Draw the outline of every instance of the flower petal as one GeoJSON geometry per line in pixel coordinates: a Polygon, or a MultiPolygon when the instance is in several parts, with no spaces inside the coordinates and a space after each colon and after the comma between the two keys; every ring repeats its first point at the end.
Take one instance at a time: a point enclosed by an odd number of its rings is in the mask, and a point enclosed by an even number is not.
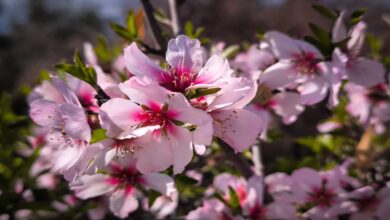
{"type": "Polygon", "coordinates": [[[220,55],[215,54],[208,60],[203,68],[199,70],[198,76],[195,82],[197,84],[207,84],[216,82],[216,81],[227,77],[231,75],[233,71],[233,70],[230,69],[229,63],[226,58],[225,58],[220,55]]]}
{"type": "Polygon", "coordinates": [[[349,81],[366,87],[370,87],[380,83],[384,82],[385,71],[384,66],[380,63],[376,61],[370,59],[362,58],[358,58],[353,60],[352,60],[347,67],[347,72],[349,81]]]}
{"type": "Polygon", "coordinates": [[[106,130],[111,128],[110,124],[112,123],[116,126],[124,131],[132,129],[131,127],[135,125],[139,124],[139,120],[137,118],[137,114],[140,110],[140,107],[129,100],[118,98],[113,98],[108,101],[102,105],[100,111],[99,116],[100,114],[100,119],[104,120],[102,125],[106,130]]]}
{"type": "Polygon", "coordinates": [[[148,173],[150,174],[145,174],[141,177],[144,179],[145,183],[146,186],[151,188],[163,194],[164,195],[171,197],[176,190],[174,182],[172,178],[166,175],[158,173],[148,173]]]}
{"type": "Polygon", "coordinates": [[[87,199],[103,195],[110,192],[114,190],[115,186],[110,184],[109,181],[110,177],[106,175],[100,174],[95,174],[93,175],[84,175],[77,178],[74,182],[70,184],[70,188],[75,191],[76,196],[82,199],[87,199]]]}
{"type": "Polygon", "coordinates": [[[158,64],[149,59],[144,53],[140,51],[136,44],[137,43],[133,43],[124,49],[124,58],[126,66],[128,70],[128,71],[137,76],[143,77],[144,76],[150,77],[153,80],[159,83],[163,82],[164,75],[168,74],[163,70],[161,68],[158,64]]]}
{"type": "Polygon", "coordinates": [[[304,108],[304,106],[302,106],[300,102],[300,95],[292,92],[282,92],[277,94],[271,99],[275,102],[275,104],[271,106],[277,115],[281,116],[285,124],[289,124],[295,121],[296,120],[298,115],[303,112],[304,108]]]}
{"type": "Polygon", "coordinates": [[[223,110],[212,112],[211,114],[214,120],[213,124],[214,128],[214,135],[220,138],[228,144],[237,152],[241,152],[249,147],[253,144],[261,132],[264,126],[261,118],[257,115],[247,110],[241,109],[237,109],[233,110],[223,110]]]}
{"type": "Polygon", "coordinates": [[[172,165],[173,159],[172,149],[168,140],[164,138],[160,139],[160,141],[154,140],[151,134],[142,137],[137,139],[134,144],[141,147],[141,149],[136,151],[135,156],[137,160],[136,166],[139,171],[143,173],[157,172],[162,171],[166,169],[172,165]]]}
{"type": "Polygon", "coordinates": [[[82,140],[89,142],[91,138],[91,130],[88,123],[85,113],[83,109],[75,105],[66,103],[66,104],[61,104],[60,109],[63,114],[63,118],[65,119],[65,125],[64,130],[66,134],[75,139],[82,140]]]}
{"type": "Polygon", "coordinates": [[[263,72],[261,74],[259,80],[259,84],[263,84],[270,88],[271,89],[282,88],[295,85],[296,84],[295,82],[298,78],[298,73],[294,68],[294,64],[293,64],[289,62],[277,62],[268,68],[263,72]]]}
{"type": "Polygon", "coordinates": [[[175,38],[168,41],[168,46],[166,56],[167,63],[173,68],[182,69],[193,72],[198,72],[201,67],[202,67],[203,63],[203,51],[200,44],[199,40],[195,39],[191,39],[184,35],[180,35],[175,38]]]}
{"type": "Polygon", "coordinates": [[[134,197],[133,192],[134,189],[131,187],[129,187],[124,189],[120,189],[114,192],[110,197],[110,209],[112,213],[116,216],[120,218],[126,218],[129,214],[137,209],[139,205],[137,199],[134,197]]]}
{"type": "Polygon", "coordinates": [[[321,101],[326,97],[328,89],[328,85],[324,78],[319,76],[316,76],[311,79],[307,81],[302,84],[297,88],[299,93],[300,93],[301,103],[305,105],[313,105],[321,101]]]}
{"type": "Polygon", "coordinates": [[[63,124],[63,121],[61,111],[59,110],[59,106],[60,105],[55,102],[41,99],[38,99],[30,103],[30,109],[29,114],[32,120],[36,123],[41,126],[48,126],[56,128],[61,128],[63,124]]]}
{"type": "Polygon", "coordinates": [[[134,102],[140,104],[147,105],[151,102],[156,103],[163,104],[167,101],[169,92],[165,89],[154,82],[146,78],[133,77],[123,83],[119,84],[119,89],[124,93],[134,102]]]}

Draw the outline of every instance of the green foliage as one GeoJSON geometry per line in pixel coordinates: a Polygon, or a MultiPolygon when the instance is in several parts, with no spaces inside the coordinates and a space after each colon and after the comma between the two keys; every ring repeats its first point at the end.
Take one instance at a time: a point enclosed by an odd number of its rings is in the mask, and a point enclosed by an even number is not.
{"type": "Polygon", "coordinates": [[[102,129],[95,129],[97,130],[93,130],[91,140],[90,142],[91,144],[104,140],[108,138],[106,135],[106,130],[102,129]]]}
{"type": "Polygon", "coordinates": [[[110,25],[111,29],[119,36],[126,40],[131,42],[136,41],[138,40],[138,36],[137,29],[136,21],[134,11],[131,10],[128,14],[126,21],[126,27],[120,25],[116,23],[111,22],[110,25]]]}
{"type": "Polygon", "coordinates": [[[381,55],[383,48],[383,42],[378,38],[372,34],[367,34],[366,37],[366,41],[369,48],[372,56],[375,58],[379,59],[381,56],[381,55]]]}
{"type": "Polygon", "coordinates": [[[349,23],[350,25],[354,25],[361,21],[361,20],[363,16],[367,11],[367,9],[366,8],[362,8],[360,9],[359,9],[355,11],[351,14],[349,23]]]}
{"type": "Polygon", "coordinates": [[[228,204],[232,211],[234,215],[238,214],[242,213],[242,212],[238,196],[236,192],[233,188],[229,186],[229,197],[228,204]]]}
{"type": "Polygon", "coordinates": [[[74,64],[59,64],[55,65],[55,68],[59,71],[65,72],[70,74],[79,79],[86,82],[92,86],[92,87],[97,88],[97,78],[95,70],[91,67],[87,67],[79,54],[77,50],[75,51],[74,60],[74,64]]]}
{"type": "Polygon", "coordinates": [[[185,95],[189,100],[192,99],[198,98],[202,96],[205,96],[214,94],[221,90],[220,88],[192,88],[194,89],[189,89],[187,90],[185,95]]]}
{"type": "Polygon", "coordinates": [[[326,7],[322,5],[318,5],[314,4],[316,5],[312,5],[312,8],[322,15],[333,21],[335,21],[336,20],[338,15],[337,16],[336,12],[331,9],[326,7]]]}
{"type": "Polygon", "coordinates": [[[191,38],[195,39],[199,39],[203,45],[204,44],[209,43],[210,39],[206,38],[201,38],[201,36],[204,31],[204,27],[199,27],[195,29],[194,26],[191,21],[187,21],[184,28],[185,34],[191,38]]]}

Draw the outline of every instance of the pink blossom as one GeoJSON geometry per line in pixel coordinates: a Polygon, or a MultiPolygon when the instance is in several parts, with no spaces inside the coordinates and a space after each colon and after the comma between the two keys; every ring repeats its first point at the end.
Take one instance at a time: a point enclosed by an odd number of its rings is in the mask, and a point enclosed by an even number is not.
{"type": "Polygon", "coordinates": [[[206,63],[204,63],[204,52],[199,41],[180,34],[176,39],[171,39],[168,44],[168,49],[166,53],[166,59],[168,66],[164,69],[144,55],[138,48],[134,42],[124,50],[124,57],[128,71],[137,76],[143,77],[146,76],[150,78],[159,84],[172,91],[184,93],[189,88],[195,85],[206,85],[205,88],[217,83],[225,77],[229,77],[232,72],[226,59],[219,55],[214,55],[208,59],[206,63]]]}
{"type": "MultiPolygon", "coordinates": [[[[193,146],[211,144],[212,132],[211,118],[203,111],[192,107],[183,95],[179,93],[172,93],[156,84],[145,78],[132,77],[131,79],[119,85],[120,90],[127,95],[130,100],[118,98],[114,98],[105,103],[101,107],[101,111],[100,116],[102,127],[108,130],[108,135],[122,139],[140,137],[152,132],[150,140],[150,147],[143,147],[142,153],[145,153],[145,159],[150,161],[150,163],[155,163],[149,158],[157,155],[154,150],[160,149],[161,155],[167,155],[173,165],[175,174],[183,171],[185,166],[190,162],[193,154],[193,146]]],[[[144,159],[139,159],[146,162],[144,159]]]]}
{"type": "Polygon", "coordinates": [[[334,42],[340,42],[350,37],[345,48],[336,48],[331,59],[342,74],[346,76],[350,82],[366,87],[370,87],[380,83],[384,82],[385,69],[381,63],[367,58],[360,57],[359,55],[364,43],[367,25],[362,21],[358,22],[348,33],[344,19],[345,13],[341,13],[334,25],[332,32],[332,38],[334,42]]]}
{"type": "Polygon", "coordinates": [[[338,102],[337,97],[338,90],[340,86],[341,75],[334,71],[333,64],[329,62],[325,62],[323,57],[319,50],[312,45],[303,41],[293,39],[281,33],[274,31],[265,33],[265,42],[268,43],[270,48],[275,56],[279,61],[265,70],[260,76],[260,84],[266,85],[272,89],[296,88],[300,94],[302,104],[309,105],[315,104],[323,100],[329,92],[330,96],[329,102],[332,107],[338,102]]]}
{"type": "Polygon", "coordinates": [[[138,208],[138,203],[137,198],[140,193],[137,189],[137,183],[148,189],[153,189],[160,192],[164,195],[171,196],[175,191],[173,180],[169,177],[165,175],[157,173],[141,174],[136,171],[134,160],[128,156],[119,160],[110,162],[107,174],[102,174],[84,175],[77,178],[71,185],[71,189],[75,191],[77,198],[86,199],[104,195],[109,195],[110,211],[116,216],[120,218],[126,218],[129,214],[138,208]]]}

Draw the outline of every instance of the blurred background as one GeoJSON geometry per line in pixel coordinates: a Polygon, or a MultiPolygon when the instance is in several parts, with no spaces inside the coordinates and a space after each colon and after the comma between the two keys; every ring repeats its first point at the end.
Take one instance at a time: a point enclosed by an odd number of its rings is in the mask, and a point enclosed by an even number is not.
{"type": "MultiPolygon", "coordinates": [[[[120,42],[109,26],[109,21],[123,23],[127,12],[131,9],[139,10],[141,6],[139,0],[0,0],[0,91],[6,91],[12,94],[15,110],[25,114],[27,110],[24,97],[20,95],[20,86],[25,85],[33,86],[41,69],[53,70],[53,65],[64,59],[71,60],[76,47],[81,51],[83,42],[88,41],[94,43],[98,34],[105,35],[109,42],[114,43],[120,42]]],[[[389,55],[390,47],[386,42],[390,42],[390,0],[244,0],[206,0],[188,1],[179,0],[179,15],[182,23],[189,20],[197,27],[201,26],[205,27],[204,36],[211,38],[214,42],[223,41],[229,44],[244,42],[256,43],[255,35],[258,29],[269,30],[279,30],[287,33],[292,36],[301,37],[310,33],[307,23],[312,22],[324,27],[330,27],[330,23],[311,8],[311,4],[322,4],[335,9],[352,11],[365,6],[368,10],[364,20],[368,23],[368,30],[384,41],[384,53],[389,55]]],[[[289,135],[281,142],[277,142],[271,145],[285,146],[276,148],[268,147],[264,152],[265,163],[280,155],[298,154],[297,159],[302,152],[296,152],[294,147],[289,147],[297,136],[315,134],[317,125],[319,121],[329,116],[325,108],[318,108],[314,107],[306,111],[294,125],[286,126],[284,131],[289,135]]],[[[157,8],[167,11],[167,0],[152,0],[152,4],[157,8]]]]}
{"type": "MultiPolygon", "coordinates": [[[[97,34],[104,34],[112,43],[118,40],[110,29],[107,22],[114,21],[122,24],[129,9],[137,9],[141,7],[139,0],[0,0],[0,1],[0,90],[6,90],[16,94],[20,85],[24,84],[31,85],[39,72],[43,68],[49,69],[63,58],[68,59],[72,57],[75,48],[81,48],[82,43],[86,41],[95,42],[97,34]]],[[[182,21],[191,20],[195,26],[205,26],[205,36],[217,41],[225,41],[229,43],[238,43],[243,41],[254,42],[256,29],[270,30],[274,29],[283,31],[298,37],[309,33],[307,22],[313,22],[324,26],[329,25],[321,16],[311,9],[310,4],[323,4],[341,10],[347,9],[351,11],[364,6],[368,9],[365,19],[369,24],[369,31],[375,34],[385,42],[390,41],[390,0],[278,0],[198,0],[196,1],[182,1],[179,12],[182,21]]],[[[166,10],[168,0],[153,0],[152,2],[155,6],[166,10]]],[[[385,51],[389,51],[390,46],[385,44],[385,51]]]]}

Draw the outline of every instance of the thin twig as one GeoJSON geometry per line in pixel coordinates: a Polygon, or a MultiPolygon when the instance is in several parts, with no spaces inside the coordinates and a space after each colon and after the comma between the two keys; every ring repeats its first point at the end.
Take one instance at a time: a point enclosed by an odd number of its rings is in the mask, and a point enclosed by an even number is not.
{"type": "Polygon", "coordinates": [[[179,21],[178,14],[178,10],[176,2],[176,0],[168,0],[169,4],[169,6],[171,17],[171,24],[173,32],[175,36],[181,33],[180,23],[179,21]]]}
{"type": "Polygon", "coordinates": [[[254,171],[256,175],[262,175],[263,173],[263,167],[261,151],[260,146],[261,148],[260,143],[257,145],[255,145],[251,147],[252,153],[252,159],[254,166],[254,171]]]}
{"type": "Polygon", "coordinates": [[[148,21],[154,36],[156,40],[158,45],[161,50],[165,51],[166,49],[166,42],[162,34],[162,31],[154,15],[155,10],[154,9],[150,2],[150,0],[141,0],[141,2],[145,11],[148,21]]]}
{"type": "Polygon", "coordinates": [[[238,153],[235,153],[233,149],[227,144],[224,142],[220,140],[218,140],[219,145],[224,152],[228,159],[232,161],[236,167],[245,178],[248,179],[254,174],[253,170],[252,170],[250,165],[246,159],[242,157],[242,155],[238,153]]]}

